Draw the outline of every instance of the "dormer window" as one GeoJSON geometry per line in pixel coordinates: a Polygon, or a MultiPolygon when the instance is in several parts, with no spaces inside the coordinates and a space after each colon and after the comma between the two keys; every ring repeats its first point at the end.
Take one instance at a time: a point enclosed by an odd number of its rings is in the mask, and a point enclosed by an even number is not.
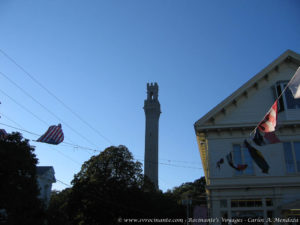
{"type": "Polygon", "coordinates": [[[300,109],[300,99],[294,99],[294,98],[289,88],[286,88],[288,81],[280,81],[276,83],[276,89],[275,87],[277,97],[279,97],[283,91],[284,91],[283,95],[280,97],[279,102],[278,108],[278,112],[280,112],[291,109],[300,109]],[[285,92],[284,90],[285,88],[285,92]]]}

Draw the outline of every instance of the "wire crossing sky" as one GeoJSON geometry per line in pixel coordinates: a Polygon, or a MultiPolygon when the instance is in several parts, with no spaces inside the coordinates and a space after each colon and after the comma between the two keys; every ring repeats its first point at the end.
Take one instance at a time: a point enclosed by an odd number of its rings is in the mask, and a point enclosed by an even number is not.
{"type": "Polygon", "coordinates": [[[186,182],[191,182],[203,176],[202,166],[196,140],[193,124],[201,117],[288,49],[300,53],[300,4],[298,0],[272,0],[260,1],[232,0],[228,1],[138,0],[86,1],[78,0],[54,1],[38,0],[25,1],[11,0],[1,0],[0,5],[0,126],[9,132],[19,131],[30,140],[37,140],[36,134],[43,134],[49,126],[61,123],[66,141],[57,146],[29,141],[35,147],[40,166],[53,166],[58,181],[53,188],[60,190],[70,185],[73,175],[79,171],[82,163],[111,145],[126,145],[136,159],[143,163],[145,134],[145,118],[143,106],[146,95],[146,82],[157,82],[159,86],[159,99],[162,112],[159,125],[159,187],[165,191],[186,182]]]}

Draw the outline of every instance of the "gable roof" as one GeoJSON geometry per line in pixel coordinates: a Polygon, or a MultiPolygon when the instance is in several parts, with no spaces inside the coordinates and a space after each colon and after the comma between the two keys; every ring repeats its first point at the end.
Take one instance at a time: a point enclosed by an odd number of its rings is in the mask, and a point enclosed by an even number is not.
{"type": "Polygon", "coordinates": [[[300,55],[293,51],[289,50],[287,50],[270,64],[257,74],[248,81],[238,89],[211,110],[201,118],[197,121],[195,122],[194,126],[196,133],[199,128],[201,128],[206,122],[210,121],[214,121],[214,117],[219,113],[225,110],[225,108],[229,106],[231,104],[236,104],[238,98],[244,94],[246,93],[246,92],[249,88],[257,86],[259,81],[263,79],[268,79],[268,73],[269,73],[274,70],[277,70],[279,65],[284,62],[287,61],[294,62],[299,65],[300,65],[300,55]]]}

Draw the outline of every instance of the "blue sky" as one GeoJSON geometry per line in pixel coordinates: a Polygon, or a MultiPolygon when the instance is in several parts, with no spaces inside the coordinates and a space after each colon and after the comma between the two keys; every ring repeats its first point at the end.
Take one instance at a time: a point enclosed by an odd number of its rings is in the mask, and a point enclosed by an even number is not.
{"type": "MultiPolygon", "coordinates": [[[[0,104],[1,123],[20,128],[38,134],[43,134],[50,125],[62,123],[66,141],[100,151],[111,145],[126,145],[135,157],[143,163],[144,147],[145,116],[143,109],[147,82],[157,82],[159,86],[159,97],[162,113],[160,118],[159,143],[159,187],[165,191],[186,182],[200,178],[203,174],[193,124],[211,109],[275,59],[287,49],[300,53],[300,2],[296,0],[279,1],[275,0],[257,1],[235,0],[227,1],[131,0],[109,1],[55,0],[51,1],[41,0],[0,0],[0,48],[26,70],[29,74],[105,137],[103,138],[75,116],[0,52],[0,71],[17,84],[40,104],[36,102],[0,74],[0,104]],[[26,107],[31,113],[23,109],[20,105],[26,107]]],[[[35,147],[40,166],[53,165],[57,179],[67,184],[73,179],[73,175],[79,171],[82,163],[90,158],[94,152],[83,149],[71,147],[65,144],[54,146],[30,141],[35,147]]],[[[67,186],[57,181],[52,188],[60,190],[67,186]]],[[[37,136],[22,131],[25,138],[36,140],[37,136]]],[[[4,128],[9,132],[17,130],[0,124],[0,128],[4,128]]]]}

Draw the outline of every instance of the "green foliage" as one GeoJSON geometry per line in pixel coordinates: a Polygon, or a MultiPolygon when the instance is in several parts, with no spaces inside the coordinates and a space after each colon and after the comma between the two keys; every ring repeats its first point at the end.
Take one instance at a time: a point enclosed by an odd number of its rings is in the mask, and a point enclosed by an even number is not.
{"type": "Polygon", "coordinates": [[[69,198],[71,191],[70,187],[60,192],[58,191],[52,191],[49,206],[47,212],[47,219],[48,225],[69,225],[70,218],[69,218],[67,213],[68,207],[69,198]]]}
{"type": "Polygon", "coordinates": [[[184,217],[184,209],[168,196],[154,189],[154,185],[146,178],[143,177],[141,163],[135,162],[129,150],[124,146],[113,147],[113,146],[106,149],[98,155],[93,157],[82,165],[80,172],[75,175],[72,182],[73,187],[58,193],[54,193],[49,206],[49,213],[51,217],[49,220],[49,225],[71,224],[90,225],[103,224],[107,225],[114,224],[118,224],[118,218],[177,218],[184,217]]]}
{"type": "Polygon", "coordinates": [[[206,192],[205,187],[206,184],[205,177],[201,177],[201,178],[194,181],[195,182],[190,182],[184,183],[178,187],[175,187],[171,192],[170,190],[166,193],[169,195],[173,195],[173,198],[180,202],[185,199],[190,198],[188,199],[192,199],[193,205],[195,205],[206,204],[206,200],[205,195],[206,192]]]}
{"type": "Polygon", "coordinates": [[[21,134],[17,133],[12,133],[4,140],[0,140],[0,209],[5,209],[7,215],[6,224],[43,224],[43,207],[41,201],[38,199],[39,191],[36,179],[36,165],[38,161],[34,153],[34,148],[30,146],[28,140],[23,140],[21,134]]]}

